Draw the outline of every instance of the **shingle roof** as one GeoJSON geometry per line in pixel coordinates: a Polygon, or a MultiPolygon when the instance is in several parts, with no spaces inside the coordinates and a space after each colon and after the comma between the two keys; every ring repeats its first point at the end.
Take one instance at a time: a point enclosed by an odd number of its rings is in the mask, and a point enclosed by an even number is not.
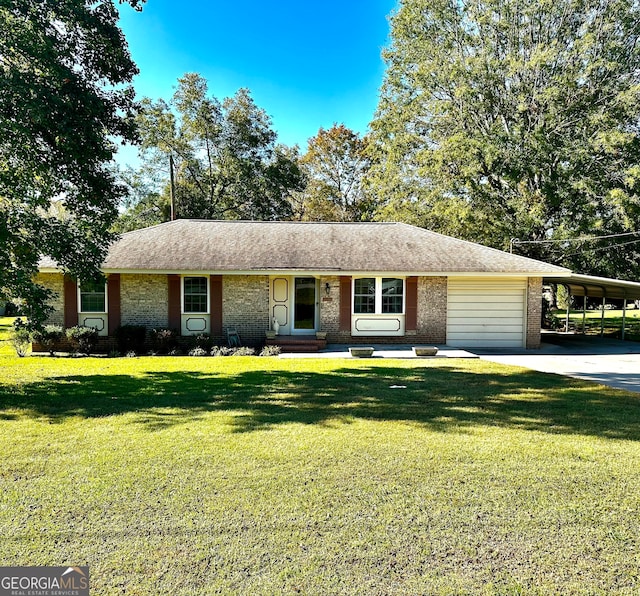
{"type": "MultiPolygon", "coordinates": [[[[566,269],[401,223],[356,223],[270,222],[191,220],[178,220],[124,234],[111,247],[102,269],[107,271],[220,272],[286,271],[345,272],[472,273],[499,273],[558,274],[569,273],[566,269]]],[[[53,267],[54,263],[43,261],[40,268],[53,267]]]]}

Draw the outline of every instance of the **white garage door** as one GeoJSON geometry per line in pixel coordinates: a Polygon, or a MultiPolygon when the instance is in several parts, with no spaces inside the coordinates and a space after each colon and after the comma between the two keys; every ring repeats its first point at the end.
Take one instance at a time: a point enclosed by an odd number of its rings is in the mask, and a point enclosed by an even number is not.
{"type": "Polygon", "coordinates": [[[449,278],[448,283],[447,310],[447,345],[461,347],[525,347],[526,312],[526,279],[518,280],[477,280],[461,278],[449,278]]]}

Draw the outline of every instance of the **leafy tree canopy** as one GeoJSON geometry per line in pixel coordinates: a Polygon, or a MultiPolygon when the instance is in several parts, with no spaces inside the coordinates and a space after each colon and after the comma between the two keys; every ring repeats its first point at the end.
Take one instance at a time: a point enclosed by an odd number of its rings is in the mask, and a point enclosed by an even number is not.
{"type": "MultiPolygon", "coordinates": [[[[46,316],[47,291],[33,281],[41,255],[50,256],[69,272],[81,278],[96,277],[112,235],[107,231],[117,215],[117,207],[122,191],[107,165],[116,150],[112,138],[135,140],[133,89],[128,84],[137,72],[117,23],[118,11],[112,1],[44,0],[35,1],[5,0],[0,5],[0,228],[0,297],[22,301],[22,309],[36,327],[46,316]],[[51,207],[56,201],[64,207],[51,207]]],[[[129,4],[138,9],[141,0],[130,0],[129,4]]]]}
{"type": "Polygon", "coordinates": [[[305,191],[298,195],[296,205],[297,216],[301,219],[319,221],[356,221],[369,220],[373,213],[372,205],[365,192],[363,181],[369,165],[365,150],[367,141],[342,124],[335,124],[327,130],[321,128],[316,136],[309,139],[307,152],[300,161],[308,182],[305,191]]]}
{"type": "Polygon", "coordinates": [[[303,188],[303,177],[299,169],[297,150],[278,145],[268,115],[254,103],[248,90],[242,88],[232,97],[221,101],[209,94],[206,80],[196,73],[189,73],[179,79],[177,89],[170,101],[144,99],[138,120],[142,141],[144,164],[141,173],[143,177],[161,170],[165,173],[156,189],[157,200],[152,200],[157,211],[167,204],[170,191],[169,168],[170,159],[174,165],[175,216],[184,218],[277,220],[291,217],[290,194],[303,188]]]}
{"type": "Polygon", "coordinates": [[[171,201],[169,189],[165,184],[166,164],[161,164],[165,167],[156,169],[146,166],[136,169],[129,167],[118,172],[119,179],[127,189],[126,195],[122,199],[118,218],[112,227],[113,232],[122,233],[171,221],[171,201]]]}
{"type": "MultiPolygon", "coordinates": [[[[385,54],[387,69],[377,115],[373,123],[372,171],[367,183],[384,203],[378,217],[402,219],[454,235],[507,249],[511,237],[527,240],[563,239],[640,230],[640,12],[638,0],[402,0],[392,22],[392,42],[385,54]]],[[[586,243],[521,244],[519,252],[596,274],[628,276],[640,263],[637,243],[618,250],[603,250],[603,245],[586,243]]]]}

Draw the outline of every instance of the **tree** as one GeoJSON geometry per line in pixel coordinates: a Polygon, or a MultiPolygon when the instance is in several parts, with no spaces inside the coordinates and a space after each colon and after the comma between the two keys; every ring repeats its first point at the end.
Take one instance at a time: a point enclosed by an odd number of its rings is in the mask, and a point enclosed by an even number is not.
{"type": "MultiPolygon", "coordinates": [[[[111,1],[43,0],[36,2],[5,0],[0,6],[0,228],[0,297],[21,301],[21,307],[33,326],[38,327],[47,315],[46,301],[51,294],[34,282],[40,256],[50,256],[65,270],[83,279],[98,277],[100,266],[112,236],[108,230],[116,216],[122,189],[107,166],[115,151],[114,137],[135,141],[133,89],[128,84],[137,72],[117,23],[117,9],[111,1]],[[56,201],[63,205],[62,209],[49,208],[56,201]]],[[[129,4],[138,9],[143,0],[129,0],[129,4]]]]}
{"type": "Polygon", "coordinates": [[[149,227],[171,220],[171,204],[170,189],[164,182],[165,168],[157,170],[144,166],[138,169],[128,167],[124,170],[117,173],[118,178],[125,186],[127,191],[121,202],[121,212],[111,230],[119,234],[145,227],[149,227]],[[156,189],[161,188],[161,193],[156,189]]]}
{"type": "MultiPolygon", "coordinates": [[[[638,125],[640,113],[640,8],[636,0],[403,0],[392,21],[392,42],[385,54],[387,69],[377,115],[372,126],[370,187],[384,203],[378,217],[404,219],[451,234],[505,249],[513,236],[523,240],[551,240],[636,231],[640,223],[640,142],[638,125]]],[[[523,253],[597,274],[630,274],[629,264],[640,265],[640,253],[630,245],[627,250],[605,250],[604,244],[549,243],[520,245],[523,253]]]]}
{"type": "Polygon", "coordinates": [[[300,219],[327,221],[355,221],[370,220],[373,213],[372,204],[368,199],[363,186],[363,179],[368,167],[368,161],[365,150],[367,142],[357,134],[343,125],[334,124],[328,131],[321,128],[315,137],[309,139],[307,152],[300,160],[308,181],[307,186],[301,197],[301,203],[298,208],[300,219]]]}
{"type": "Polygon", "coordinates": [[[213,219],[242,219],[273,220],[287,218],[291,215],[289,194],[303,188],[303,178],[298,166],[296,151],[276,144],[276,134],[272,129],[268,114],[256,106],[247,89],[241,89],[231,98],[227,98],[222,102],[208,94],[207,81],[197,74],[190,73],[179,79],[177,89],[170,102],[143,100],[139,123],[146,169],[164,165],[166,174],[157,192],[161,195],[169,195],[169,173],[167,168],[171,160],[175,165],[175,205],[178,217],[191,217],[213,219]]]}

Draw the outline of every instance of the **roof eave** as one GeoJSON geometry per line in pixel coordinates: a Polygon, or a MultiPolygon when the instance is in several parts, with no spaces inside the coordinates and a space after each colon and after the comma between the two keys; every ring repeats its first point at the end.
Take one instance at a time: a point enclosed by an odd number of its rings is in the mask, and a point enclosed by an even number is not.
{"type": "MultiPolygon", "coordinates": [[[[461,277],[539,277],[568,278],[573,274],[568,270],[532,271],[455,271],[405,270],[379,270],[357,269],[321,268],[313,269],[289,268],[219,269],[175,269],[171,268],[157,269],[102,268],[102,272],[106,274],[125,274],[190,275],[292,275],[298,273],[308,275],[317,275],[328,276],[332,275],[355,276],[369,275],[376,276],[461,277]]],[[[46,267],[38,270],[42,273],[63,273],[63,269],[46,267]]]]}

